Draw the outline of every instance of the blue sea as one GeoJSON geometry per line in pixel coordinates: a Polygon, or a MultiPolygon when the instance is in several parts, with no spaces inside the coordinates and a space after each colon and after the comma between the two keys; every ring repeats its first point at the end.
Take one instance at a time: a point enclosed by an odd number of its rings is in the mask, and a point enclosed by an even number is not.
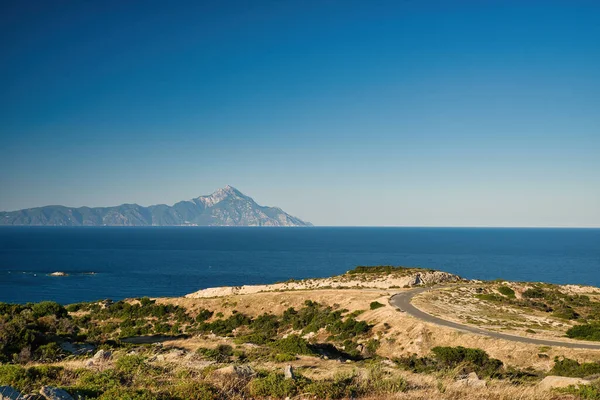
{"type": "Polygon", "coordinates": [[[282,228],[170,227],[0,227],[0,301],[21,303],[48,300],[64,303],[143,296],[179,296],[207,287],[265,283],[311,277],[325,277],[342,273],[358,265],[394,265],[427,267],[455,273],[467,278],[570,283],[600,286],[600,229],[430,228],[282,228]],[[56,271],[67,272],[67,277],[52,277],[47,275],[56,271]]]}

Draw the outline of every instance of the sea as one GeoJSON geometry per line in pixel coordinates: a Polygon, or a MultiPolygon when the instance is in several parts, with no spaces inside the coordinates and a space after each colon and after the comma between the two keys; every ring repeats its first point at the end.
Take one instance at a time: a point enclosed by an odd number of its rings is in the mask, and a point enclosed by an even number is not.
{"type": "Polygon", "coordinates": [[[425,228],[313,227],[302,228],[244,227],[0,227],[0,302],[21,303],[49,300],[67,304],[76,302],[136,297],[181,296],[206,287],[272,283],[292,279],[330,276],[343,273],[359,265],[388,265],[430,268],[451,272],[466,278],[487,280],[500,279],[600,286],[600,229],[425,228]],[[49,276],[54,272],[64,272],[67,276],[49,276]]]}

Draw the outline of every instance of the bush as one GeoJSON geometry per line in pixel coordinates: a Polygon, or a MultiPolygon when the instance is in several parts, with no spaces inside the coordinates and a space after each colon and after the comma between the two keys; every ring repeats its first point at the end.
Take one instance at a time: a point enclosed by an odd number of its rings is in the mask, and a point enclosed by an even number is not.
{"type": "Polygon", "coordinates": [[[347,272],[347,273],[351,275],[358,274],[369,274],[373,273],[380,274],[390,274],[396,272],[403,272],[410,271],[412,268],[389,266],[357,266],[357,267],[347,272]]]}
{"type": "Polygon", "coordinates": [[[447,368],[454,368],[463,365],[466,369],[475,371],[484,376],[491,376],[498,373],[499,370],[503,365],[502,361],[492,358],[484,351],[479,349],[459,347],[434,347],[432,351],[440,365],[447,368]]]}
{"type": "Polygon", "coordinates": [[[55,302],[49,301],[43,301],[38,303],[33,304],[31,308],[34,318],[37,318],[45,316],[50,316],[52,315],[58,318],[64,318],[68,316],[67,310],[61,305],[55,302]]]}
{"type": "Polygon", "coordinates": [[[27,368],[16,365],[0,365],[0,385],[6,385],[11,386],[21,391],[26,392],[37,391],[42,385],[57,385],[63,377],[64,371],[63,367],[47,366],[40,366],[27,368]]]}
{"type": "Polygon", "coordinates": [[[564,393],[576,395],[578,399],[587,400],[600,400],[600,385],[597,383],[590,385],[582,385],[576,386],[572,385],[567,388],[563,389],[559,389],[559,391],[564,393]]]}
{"type": "Polygon", "coordinates": [[[45,362],[50,362],[59,360],[64,354],[63,350],[60,347],[56,342],[52,342],[45,345],[39,346],[35,352],[36,359],[45,362]]]}
{"type": "Polygon", "coordinates": [[[279,353],[274,356],[274,360],[277,362],[287,362],[294,361],[298,358],[296,356],[291,354],[285,353],[279,353]]]}
{"type": "Polygon", "coordinates": [[[382,304],[376,301],[370,303],[370,309],[373,310],[383,307],[384,307],[384,304],[382,304]]]}
{"type": "Polygon", "coordinates": [[[566,332],[566,336],[570,338],[587,340],[592,341],[600,341],[600,326],[599,322],[594,324],[588,324],[576,325],[571,328],[566,332]]]}
{"type": "Polygon", "coordinates": [[[233,348],[228,345],[222,344],[217,346],[217,347],[213,349],[203,348],[198,348],[197,353],[201,355],[206,359],[213,360],[217,362],[222,363],[228,362],[230,357],[234,354],[233,348]]]}
{"type": "Polygon", "coordinates": [[[209,319],[213,316],[214,313],[213,312],[206,309],[200,309],[195,319],[198,322],[203,322],[209,319]]]}
{"type": "Polygon", "coordinates": [[[538,287],[534,287],[528,289],[523,292],[523,297],[528,298],[545,298],[546,296],[546,292],[542,289],[538,287]]]}
{"type": "Polygon", "coordinates": [[[271,346],[275,349],[282,353],[294,355],[313,355],[314,351],[313,350],[306,340],[302,338],[297,335],[289,335],[288,337],[278,340],[272,343],[271,346]]]}
{"type": "Polygon", "coordinates": [[[142,356],[138,355],[125,355],[116,360],[116,369],[121,372],[127,375],[135,375],[147,369],[146,358],[142,356]]]}
{"type": "Polygon", "coordinates": [[[565,306],[567,305],[561,307],[554,311],[552,315],[557,318],[569,320],[573,320],[578,319],[580,315],[576,312],[569,306],[565,306]]]}
{"type": "Polygon", "coordinates": [[[265,397],[282,398],[294,396],[297,392],[296,383],[291,379],[285,379],[283,374],[275,373],[269,373],[267,376],[253,379],[249,384],[249,391],[252,396],[257,397],[265,397]]]}
{"type": "Polygon", "coordinates": [[[559,359],[557,356],[554,360],[555,364],[549,374],[570,377],[577,377],[582,378],[596,374],[600,374],[600,363],[596,362],[592,363],[583,363],[581,364],[575,360],[566,358],[559,359]]]}
{"type": "Polygon", "coordinates": [[[515,298],[515,293],[513,289],[507,286],[499,286],[498,288],[498,292],[505,296],[509,298],[515,298]]]}

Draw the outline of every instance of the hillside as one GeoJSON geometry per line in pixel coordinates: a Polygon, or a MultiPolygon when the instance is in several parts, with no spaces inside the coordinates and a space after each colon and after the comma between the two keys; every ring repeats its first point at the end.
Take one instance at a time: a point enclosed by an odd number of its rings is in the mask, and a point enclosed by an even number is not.
{"type": "MultiPolygon", "coordinates": [[[[377,267],[358,267],[340,276],[233,290],[207,290],[182,298],[135,299],[72,304],[65,307],[51,302],[21,305],[0,304],[0,392],[22,394],[62,390],[63,397],[18,397],[42,399],[158,400],[221,399],[415,399],[490,399],[555,400],[598,399],[600,394],[600,350],[571,349],[559,346],[545,347],[514,341],[496,339],[424,322],[389,304],[391,295],[412,292],[415,286],[431,289],[432,301],[441,301],[440,291],[456,288],[445,302],[454,304],[473,295],[460,291],[463,287],[480,289],[478,295],[507,285],[519,289],[515,283],[467,281],[451,274],[423,269],[381,266],[377,267]]],[[[591,292],[592,288],[544,286],[544,302],[554,301],[557,293],[591,292]]],[[[580,311],[597,308],[596,299],[572,298],[580,311]]]]}

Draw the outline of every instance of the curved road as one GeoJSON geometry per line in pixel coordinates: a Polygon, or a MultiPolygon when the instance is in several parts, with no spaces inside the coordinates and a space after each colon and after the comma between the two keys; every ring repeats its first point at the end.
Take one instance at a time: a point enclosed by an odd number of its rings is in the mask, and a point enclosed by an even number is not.
{"type": "Polygon", "coordinates": [[[488,336],[494,338],[544,346],[557,346],[570,348],[587,349],[596,349],[600,350],[600,344],[584,343],[568,342],[538,339],[531,338],[507,334],[486,330],[445,320],[426,313],[420,310],[411,304],[411,301],[414,296],[431,289],[429,288],[418,288],[397,294],[391,297],[389,301],[391,305],[408,314],[423,321],[471,333],[488,336]]]}

